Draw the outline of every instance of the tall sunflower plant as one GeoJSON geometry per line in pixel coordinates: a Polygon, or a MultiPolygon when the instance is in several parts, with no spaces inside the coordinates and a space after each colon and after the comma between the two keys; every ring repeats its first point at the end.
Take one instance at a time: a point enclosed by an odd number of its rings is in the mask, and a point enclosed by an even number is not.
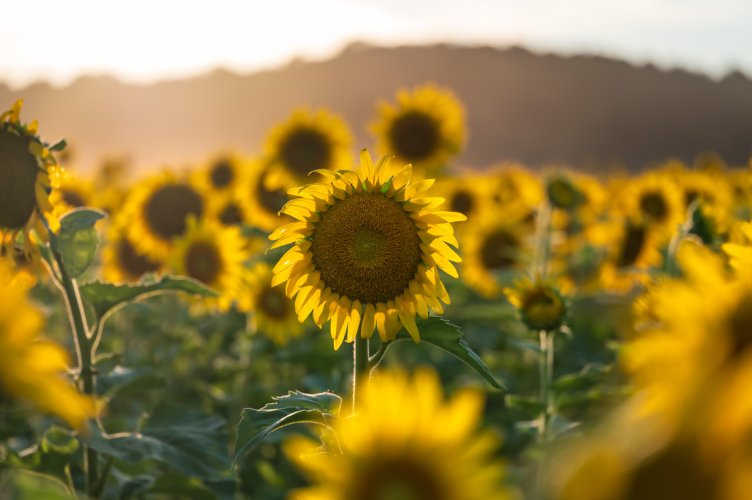
{"type": "Polygon", "coordinates": [[[271,286],[280,288],[291,301],[300,323],[310,317],[318,328],[328,327],[334,351],[340,350],[344,343],[352,345],[352,383],[349,402],[345,405],[342,397],[331,392],[312,394],[293,392],[277,397],[263,408],[244,408],[237,430],[235,453],[236,462],[273,432],[293,424],[317,424],[337,433],[340,417],[359,414],[361,398],[390,347],[401,341],[431,344],[463,361],[497,390],[504,391],[505,387],[466,342],[460,329],[440,316],[451,300],[442,279],[442,273],[457,279],[458,273],[455,264],[461,261],[453,224],[467,220],[462,213],[440,210],[444,199],[429,196],[434,179],[413,180],[412,165],[399,163],[389,154],[375,163],[366,149],[360,152],[360,170],[316,170],[322,181],[288,189],[290,199],[280,212],[293,220],[270,233],[271,249],[289,247],[272,268],[271,286]]]}
{"type": "Polygon", "coordinates": [[[167,276],[130,285],[109,283],[91,279],[98,253],[99,234],[95,225],[107,215],[99,209],[81,206],[65,212],[55,210],[51,201],[58,194],[59,180],[66,175],[56,162],[54,154],[65,150],[65,140],[50,146],[39,137],[37,121],[27,124],[19,119],[23,102],[19,100],[0,116],[0,278],[4,318],[0,319],[0,345],[4,358],[0,372],[0,384],[8,388],[0,391],[4,412],[7,395],[13,400],[30,401],[43,411],[61,419],[68,427],[63,427],[51,422],[42,430],[40,444],[17,458],[22,464],[63,481],[65,494],[71,498],[80,491],[91,498],[101,497],[114,457],[127,451],[122,434],[116,439],[105,432],[99,416],[106,411],[106,399],[102,397],[104,389],[97,386],[98,379],[111,383],[97,368],[97,352],[107,318],[127,303],[156,294],[175,291],[208,297],[216,294],[210,288],[193,279],[167,276]],[[43,263],[51,282],[61,292],[69,322],[74,355],[70,357],[63,348],[38,336],[43,322],[41,314],[26,299],[31,280],[21,281],[17,255],[37,268],[43,263]],[[68,385],[60,374],[72,372],[74,385],[68,385]],[[8,320],[12,311],[16,314],[15,322],[8,320]],[[53,454],[56,466],[50,466],[53,454]]]}

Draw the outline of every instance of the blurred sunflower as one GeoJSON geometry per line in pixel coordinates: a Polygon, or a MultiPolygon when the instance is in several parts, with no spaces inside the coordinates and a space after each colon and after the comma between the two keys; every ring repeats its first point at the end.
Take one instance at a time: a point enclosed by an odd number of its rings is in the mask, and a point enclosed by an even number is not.
{"type": "Polygon", "coordinates": [[[252,217],[251,223],[265,231],[272,231],[281,225],[291,221],[290,218],[279,213],[283,206],[289,199],[284,189],[279,187],[273,188],[267,183],[269,172],[268,168],[259,160],[250,162],[242,180],[236,199],[240,202],[243,213],[248,214],[252,217]]]}
{"type": "Polygon", "coordinates": [[[734,224],[729,241],[721,246],[723,250],[728,256],[731,264],[735,269],[744,272],[748,272],[752,267],[752,223],[744,221],[739,221],[734,224]]]}
{"type": "Polygon", "coordinates": [[[488,217],[481,220],[477,220],[462,231],[463,262],[462,271],[463,280],[480,294],[488,298],[493,298],[501,295],[504,283],[510,283],[517,273],[528,267],[532,246],[530,241],[534,236],[524,219],[514,220],[503,220],[499,218],[488,217]]]}
{"type": "Polygon", "coordinates": [[[310,487],[293,491],[289,498],[299,500],[391,500],[404,499],[427,500],[485,500],[518,498],[514,492],[503,487],[504,465],[493,456],[499,440],[491,432],[479,429],[482,412],[483,398],[477,390],[465,389],[457,392],[445,402],[440,381],[435,372],[423,368],[410,378],[400,372],[386,372],[371,380],[359,399],[356,412],[351,418],[338,418],[335,428],[341,453],[323,453],[320,444],[303,437],[290,438],[285,444],[286,455],[305,473],[312,483],[310,487]]]}
{"type": "Polygon", "coordinates": [[[698,235],[707,245],[716,242],[729,231],[734,215],[734,194],[731,185],[723,172],[686,170],[678,177],[677,181],[683,192],[685,210],[695,202],[700,213],[701,217],[695,216],[692,233],[698,235]]]}
{"type": "Polygon", "coordinates": [[[189,216],[201,217],[205,212],[206,203],[203,195],[195,186],[177,178],[173,173],[165,172],[140,181],[132,190],[123,209],[129,219],[127,227],[129,241],[136,245],[138,251],[157,261],[165,261],[171,252],[173,238],[183,236],[187,228],[187,220],[189,216]]]}
{"type": "Polygon", "coordinates": [[[219,293],[218,305],[222,309],[228,309],[238,297],[242,286],[243,265],[247,257],[244,247],[245,243],[238,229],[233,227],[225,227],[210,219],[197,219],[190,215],[184,235],[175,239],[173,250],[168,260],[168,264],[172,272],[193,278],[205,284],[219,293]]]}
{"type": "Polygon", "coordinates": [[[207,216],[216,220],[225,226],[230,226],[241,227],[246,224],[250,225],[252,218],[247,209],[247,205],[240,200],[240,195],[237,189],[233,189],[223,193],[216,193],[210,196],[206,199],[207,205],[207,216]]]}
{"type": "Polygon", "coordinates": [[[521,165],[510,163],[506,163],[491,168],[489,175],[489,190],[492,196],[492,201],[498,205],[499,209],[505,213],[523,214],[533,222],[536,212],[544,198],[543,187],[539,177],[531,173],[521,165]]]}
{"type": "Polygon", "coordinates": [[[22,124],[19,117],[23,101],[19,100],[10,109],[0,115],[0,245],[14,244],[18,234],[23,232],[26,252],[31,250],[29,235],[30,230],[34,229],[42,241],[47,239],[47,226],[55,232],[58,227],[58,221],[53,214],[53,208],[49,200],[49,194],[59,172],[55,159],[46,143],[42,142],[37,133],[37,123],[22,124]]]}
{"type": "Polygon", "coordinates": [[[96,188],[90,181],[73,176],[66,170],[60,174],[58,185],[51,191],[49,199],[53,206],[54,212],[57,217],[61,216],[72,209],[86,206],[91,207],[96,207],[95,197],[96,188]]]}
{"type": "Polygon", "coordinates": [[[557,330],[563,323],[566,317],[568,308],[567,303],[559,288],[550,281],[539,279],[532,280],[524,278],[516,281],[513,287],[504,289],[508,300],[518,309],[522,321],[530,330],[537,331],[543,330],[550,331],[557,330]]]}
{"type": "Polygon", "coordinates": [[[194,183],[200,187],[202,191],[212,196],[218,194],[222,194],[230,192],[236,187],[241,177],[241,173],[244,167],[242,160],[234,155],[227,154],[216,158],[194,172],[194,183]]]}
{"type": "Polygon", "coordinates": [[[491,205],[491,194],[489,188],[489,184],[486,178],[475,175],[466,175],[468,176],[439,179],[435,185],[434,194],[439,197],[444,198],[443,208],[452,211],[461,213],[466,216],[470,220],[476,216],[487,214],[492,210],[491,205]]]}
{"type": "Polygon", "coordinates": [[[577,186],[571,174],[566,172],[561,171],[550,174],[546,177],[545,188],[547,198],[550,205],[555,208],[567,211],[573,211],[583,204],[585,200],[584,194],[577,186]]]}
{"type": "Polygon", "coordinates": [[[273,273],[271,267],[264,263],[258,263],[248,271],[245,277],[244,288],[238,305],[241,309],[252,313],[250,326],[253,330],[269,337],[278,345],[285,345],[291,340],[300,336],[304,330],[296,315],[294,302],[287,297],[282,289],[271,285],[273,273]]]}
{"type": "Polygon", "coordinates": [[[68,357],[61,347],[38,336],[43,324],[42,315],[28,302],[26,286],[16,278],[8,263],[0,258],[0,399],[6,396],[15,399],[30,401],[44,411],[58,415],[74,427],[82,428],[86,420],[95,415],[95,405],[93,400],[80,394],[71,383],[65,380],[64,375],[68,367],[68,357]]]}
{"type": "Polygon", "coordinates": [[[270,163],[268,186],[272,188],[279,187],[291,187],[306,182],[309,172],[318,169],[332,169],[351,168],[352,156],[350,149],[352,145],[352,137],[346,122],[338,115],[324,109],[313,111],[306,109],[298,109],[283,123],[278,125],[271,130],[266,140],[264,148],[265,156],[270,163]]]}
{"type": "Polygon", "coordinates": [[[127,219],[122,216],[116,216],[112,224],[108,227],[106,243],[102,248],[102,274],[107,281],[117,283],[138,281],[144,274],[160,272],[163,267],[162,263],[139,252],[136,246],[128,239],[127,228],[127,219]]]}
{"type": "Polygon", "coordinates": [[[412,164],[418,177],[433,177],[443,173],[447,163],[452,157],[460,152],[466,140],[465,110],[462,104],[451,91],[430,84],[415,88],[412,92],[402,89],[396,93],[396,105],[384,102],[379,104],[377,121],[372,124],[372,131],[376,134],[382,154],[394,154],[400,161],[412,164]]]}
{"type": "Polygon", "coordinates": [[[458,246],[451,223],[467,219],[463,214],[435,210],[442,200],[424,196],[434,180],[412,181],[412,168],[409,164],[397,169],[390,164],[390,157],[385,157],[374,167],[367,151],[362,150],[360,172],[317,170],[326,179],[323,183],[307,185],[287,191],[294,199],[286,204],[282,212],[298,220],[278,229],[270,235],[274,248],[294,244],[274,267],[273,286],[286,282],[286,294],[290,297],[297,295],[295,305],[301,322],[310,314],[319,328],[329,320],[335,350],[346,340],[352,343],[360,331],[361,338],[369,338],[376,327],[382,341],[393,340],[403,325],[415,342],[420,341],[415,315],[426,318],[431,310],[441,313],[443,308],[440,302],[449,303],[449,297],[439,275],[439,269],[456,278],[458,274],[452,262],[460,262],[460,257],[449,245],[458,246]]]}
{"type": "Polygon", "coordinates": [[[747,272],[735,278],[728,272],[722,259],[706,248],[687,240],[679,249],[678,262],[683,275],[683,279],[664,279],[651,286],[636,304],[636,335],[624,346],[623,363],[638,389],[642,389],[646,395],[646,409],[671,417],[722,368],[736,363],[752,351],[752,277],[747,272]]]}
{"type": "Polygon", "coordinates": [[[676,231],[679,225],[685,221],[686,215],[681,188],[675,182],[672,175],[661,172],[650,172],[633,179],[624,186],[620,186],[617,202],[627,217],[652,229],[664,234],[666,238],[670,238],[676,231]]]}

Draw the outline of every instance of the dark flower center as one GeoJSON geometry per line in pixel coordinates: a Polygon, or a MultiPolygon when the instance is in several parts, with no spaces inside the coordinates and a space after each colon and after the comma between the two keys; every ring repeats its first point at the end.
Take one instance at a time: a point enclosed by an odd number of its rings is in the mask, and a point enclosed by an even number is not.
{"type": "Polygon", "coordinates": [[[660,222],[664,221],[668,215],[668,205],[664,197],[658,192],[648,192],[641,197],[640,202],[640,208],[644,214],[645,214],[655,221],[660,222]]]}
{"type": "Polygon", "coordinates": [[[287,298],[282,290],[278,288],[267,287],[257,296],[256,305],[258,310],[262,311],[268,316],[276,319],[283,320],[288,316],[290,309],[290,300],[287,298]]]}
{"type": "Polygon", "coordinates": [[[30,140],[16,135],[0,127],[0,228],[15,230],[22,229],[28,222],[37,206],[35,186],[37,178],[38,168],[36,159],[28,150],[30,140]]]}
{"type": "Polygon", "coordinates": [[[428,465],[406,457],[389,457],[367,465],[352,478],[347,498],[363,500],[449,500],[451,493],[447,490],[441,477],[437,470],[431,470],[428,465]]]}
{"type": "Polygon", "coordinates": [[[630,266],[635,263],[643,250],[646,239],[646,231],[644,226],[640,225],[627,224],[621,249],[618,260],[618,266],[623,267],[630,266]]]}
{"type": "Polygon", "coordinates": [[[300,128],[291,132],[284,140],[280,148],[280,156],[283,163],[298,176],[307,176],[310,171],[322,168],[327,168],[331,159],[331,145],[325,136],[320,132],[316,130],[307,128],[300,128]]]}
{"type": "Polygon", "coordinates": [[[403,293],[415,275],[421,259],[420,241],[414,223],[398,203],[381,195],[372,193],[355,193],[331,206],[322,214],[312,237],[313,263],[320,272],[323,281],[333,292],[364,303],[386,302],[403,293]]]}
{"type": "Polygon", "coordinates": [[[217,188],[222,188],[231,184],[234,179],[234,172],[228,160],[221,160],[213,166],[210,173],[210,177],[212,185],[217,188]]]}
{"type": "Polygon", "coordinates": [[[185,256],[185,266],[187,274],[191,277],[208,285],[213,285],[220,274],[222,270],[222,263],[219,249],[213,244],[208,242],[198,241],[191,244],[185,256]]]}
{"type": "Polygon", "coordinates": [[[219,219],[221,223],[227,226],[232,226],[241,225],[243,222],[243,215],[241,210],[239,206],[234,202],[228,202],[222,210],[219,215],[219,219]]]}
{"type": "Polygon", "coordinates": [[[115,249],[120,270],[131,279],[137,279],[146,273],[157,271],[160,266],[149,258],[143,255],[138,253],[134,246],[124,237],[117,241],[115,249]]]}
{"type": "Polygon", "coordinates": [[[202,216],[204,205],[201,195],[188,185],[180,184],[168,184],[156,190],[149,198],[145,204],[144,209],[145,218],[151,230],[159,237],[165,241],[185,233],[188,215],[202,216]]]}
{"type": "Polygon", "coordinates": [[[63,189],[61,193],[62,198],[65,203],[69,206],[75,208],[86,206],[86,202],[80,194],[73,190],[67,189],[63,189]]]}
{"type": "Polygon", "coordinates": [[[289,199],[283,189],[270,190],[266,188],[265,183],[266,175],[261,175],[258,180],[258,183],[256,187],[256,194],[260,205],[265,208],[268,212],[276,215],[289,199]]]}
{"type": "Polygon", "coordinates": [[[411,111],[403,114],[395,119],[389,131],[389,139],[395,154],[408,161],[419,161],[424,160],[436,152],[440,144],[440,133],[439,126],[435,119],[424,113],[417,111],[411,111]]]}
{"type": "Polygon", "coordinates": [[[450,208],[451,211],[459,212],[465,215],[469,215],[472,211],[474,207],[475,203],[474,197],[470,192],[466,191],[457,191],[451,199],[450,208]]]}
{"type": "Polygon", "coordinates": [[[489,234],[481,245],[480,253],[481,261],[484,267],[492,270],[508,268],[514,266],[518,261],[520,249],[520,241],[515,235],[505,230],[501,229],[489,234]]]}

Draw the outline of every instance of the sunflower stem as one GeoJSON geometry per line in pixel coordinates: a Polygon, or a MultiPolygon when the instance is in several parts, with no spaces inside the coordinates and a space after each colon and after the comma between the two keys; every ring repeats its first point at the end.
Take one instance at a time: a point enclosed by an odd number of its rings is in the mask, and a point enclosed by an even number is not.
{"type": "Polygon", "coordinates": [[[554,331],[542,330],[539,332],[540,342],[539,369],[539,378],[540,382],[539,393],[540,402],[543,408],[540,417],[539,434],[540,440],[545,440],[547,437],[550,420],[553,415],[554,407],[551,389],[553,378],[554,356],[554,331]]]}
{"type": "MultiPolygon", "coordinates": [[[[89,336],[83,304],[76,280],[68,274],[61,254],[57,246],[57,239],[54,233],[50,233],[50,247],[58,269],[59,281],[63,294],[69,319],[73,333],[74,343],[76,351],[80,379],[83,393],[89,395],[95,395],[95,372],[92,354],[92,343],[89,336]]],[[[98,456],[96,451],[89,447],[85,447],[84,452],[85,489],[87,498],[91,498],[97,483],[98,456]]]]}
{"type": "Polygon", "coordinates": [[[353,414],[356,410],[357,393],[363,388],[369,377],[369,340],[357,336],[353,343],[353,379],[352,396],[353,414]]]}

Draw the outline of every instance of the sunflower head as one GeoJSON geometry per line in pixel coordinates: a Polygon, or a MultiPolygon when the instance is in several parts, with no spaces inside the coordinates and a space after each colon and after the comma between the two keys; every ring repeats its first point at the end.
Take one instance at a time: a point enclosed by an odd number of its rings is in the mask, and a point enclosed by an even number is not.
{"type": "Polygon", "coordinates": [[[70,210],[81,207],[90,206],[96,206],[95,197],[96,187],[90,182],[72,175],[66,170],[60,174],[58,185],[52,191],[50,195],[50,201],[54,208],[54,212],[58,218],[70,210]]]}
{"type": "Polygon", "coordinates": [[[53,230],[57,230],[57,220],[52,214],[52,206],[49,200],[49,195],[53,183],[57,178],[59,172],[56,161],[50,150],[63,147],[57,145],[50,147],[37,136],[37,123],[23,124],[20,120],[22,101],[18,100],[10,110],[0,114],[0,243],[4,245],[13,243],[19,233],[23,233],[25,243],[29,249],[29,231],[33,228],[41,239],[46,239],[48,227],[53,230]]]}
{"type": "Polygon", "coordinates": [[[548,200],[553,207],[568,211],[572,211],[578,208],[584,201],[583,193],[579,190],[573,180],[568,176],[564,174],[556,174],[551,176],[547,179],[545,188],[548,200]]]}
{"type": "Polygon", "coordinates": [[[169,173],[165,173],[146,179],[133,188],[123,211],[133,220],[127,225],[129,240],[135,244],[140,252],[157,260],[166,260],[170,252],[173,239],[184,235],[187,229],[187,221],[189,217],[200,218],[206,211],[206,202],[203,192],[194,184],[184,181],[169,173]]]}
{"type": "Polygon", "coordinates": [[[563,324],[567,314],[567,303],[558,288],[550,282],[539,279],[534,280],[520,280],[514,288],[505,290],[508,298],[519,310],[522,321],[532,330],[537,331],[541,330],[552,331],[557,329],[563,324]]]}
{"type": "Polygon", "coordinates": [[[294,493],[312,500],[456,500],[497,500],[513,498],[502,484],[504,473],[502,465],[492,457],[499,440],[492,434],[479,428],[483,400],[478,392],[466,389],[458,392],[449,400],[444,399],[439,379],[435,372],[424,369],[411,378],[400,372],[386,372],[371,380],[360,397],[356,412],[352,417],[338,419],[335,429],[342,453],[323,453],[320,444],[299,436],[285,443],[285,452],[311,480],[312,486],[294,493]]]}
{"type": "Polygon", "coordinates": [[[249,161],[241,179],[240,184],[234,198],[240,205],[242,212],[248,216],[248,222],[252,225],[256,226],[265,231],[272,231],[281,225],[290,222],[290,218],[279,213],[289,199],[284,188],[271,180],[278,174],[272,173],[268,165],[259,160],[249,161]]]}
{"type": "Polygon", "coordinates": [[[326,179],[323,183],[308,185],[288,191],[293,198],[281,211],[297,220],[271,233],[272,248],[294,244],[274,267],[274,285],[285,283],[288,297],[297,296],[295,303],[301,321],[311,314],[319,327],[329,320],[336,349],[346,338],[350,343],[358,334],[367,339],[377,329],[382,340],[392,340],[403,325],[417,343],[420,337],[414,316],[428,317],[429,309],[443,312],[440,302],[448,303],[449,298],[439,275],[439,268],[454,277],[459,276],[452,262],[460,262],[460,257],[449,245],[457,246],[451,223],[467,219],[460,213],[435,210],[443,200],[424,196],[425,191],[433,184],[433,179],[412,183],[412,169],[410,165],[394,168],[386,156],[374,167],[366,150],[361,153],[361,172],[317,170],[326,179]]]}
{"type": "Polygon", "coordinates": [[[318,169],[333,169],[343,165],[349,165],[351,161],[350,149],[352,142],[352,137],[348,126],[340,116],[324,109],[315,110],[299,109],[294,112],[288,120],[272,129],[265,144],[265,153],[271,166],[269,182],[276,188],[280,185],[291,187],[305,181],[310,171],[318,169]]]}
{"type": "Polygon", "coordinates": [[[466,139],[465,112],[461,103],[450,90],[440,88],[434,85],[425,85],[410,92],[404,89],[397,92],[396,104],[380,103],[377,121],[371,126],[379,141],[380,148],[384,153],[393,154],[402,161],[412,163],[420,174],[434,175],[442,170],[449,159],[461,150],[466,139]]]}
{"type": "Polygon", "coordinates": [[[247,257],[243,240],[237,228],[223,226],[217,222],[207,218],[200,220],[189,216],[185,234],[174,241],[174,249],[167,264],[173,272],[193,278],[216,290],[220,297],[219,304],[222,309],[229,307],[237,298],[242,285],[243,264],[247,257]]]}
{"type": "Polygon", "coordinates": [[[103,276],[110,282],[136,282],[145,274],[150,273],[156,273],[162,270],[163,264],[139,252],[138,247],[129,240],[126,229],[127,219],[119,215],[108,229],[106,243],[103,247],[102,254],[103,276]]]}
{"type": "Polygon", "coordinates": [[[285,295],[283,288],[272,286],[272,270],[270,266],[262,262],[253,266],[245,276],[245,282],[239,303],[240,308],[250,313],[250,325],[252,330],[267,336],[277,345],[285,345],[291,340],[300,336],[304,330],[297,318],[293,301],[285,295]]]}

